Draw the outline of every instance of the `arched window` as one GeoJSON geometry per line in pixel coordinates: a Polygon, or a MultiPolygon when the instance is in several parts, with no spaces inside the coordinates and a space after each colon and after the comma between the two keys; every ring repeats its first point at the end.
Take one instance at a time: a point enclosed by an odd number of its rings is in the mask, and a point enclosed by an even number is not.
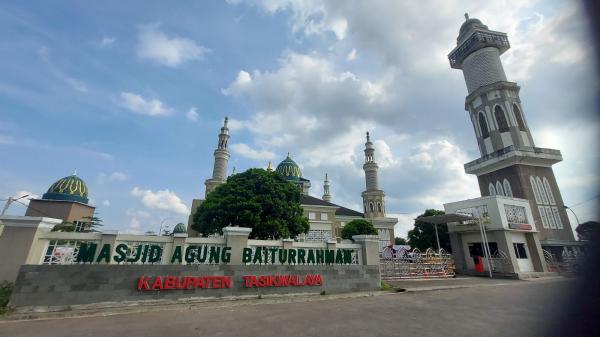
{"type": "Polygon", "coordinates": [[[501,196],[505,195],[503,190],[502,185],[498,180],[496,183],[496,191],[497,195],[501,195],[501,196]]]}
{"type": "Polygon", "coordinates": [[[555,205],[555,201],[549,182],[546,177],[543,177],[543,184],[546,194],[548,197],[549,202],[551,205],[555,205]]]}
{"type": "Polygon", "coordinates": [[[370,204],[369,202],[370,212],[374,212],[374,206],[372,202],[370,204]]]}
{"type": "Polygon", "coordinates": [[[377,203],[378,211],[379,212],[381,213],[382,211],[382,206],[380,202],[377,203]]]}
{"type": "Polygon", "coordinates": [[[520,131],[526,131],[526,128],[520,110],[516,104],[514,104],[513,107],[514,114],[520,131]]]}
{"type": "Polygon", "coordinates": [[[489,195],[491,196],[495,196],[496,194],[496,190],[493,183],[490,183],[488,189],[489,187],[489,195]]]}
{"type": "Polygon", "coordinates": [[[538,190],[540,195],[541,202],[544,204],[548,204],[549,203],[548,198],[545,192],[545,190],[543,186],[542,181],[540,178],[541,177],[536,177],[536,185],[538,186],[538,190]]]}
{"type": "Polygon", "coordinates": [[[488,138],[489,136],[489,132],[486,120],[484,114],[481,112],[479,112],[478,121],[479,119],[479,124],[483,138],[488,138]]]}
{"type": "Polygon", "coordinates": [[[505,113],[504,112],[502,108],[498,105],[494,107],[494,113],[498,128],[500,132],[505,132],[509,131],[509,128],[505,113]]]}
{"type": "Polygon", "coordinates": [[[511,187],[509,181],[506,179],[504,179],[503,182],[504,191],[506,196],[513,197],[513,195],[511,187]]]}
{"type": "Polygon", "coordinates": [[[540,205],[541,201],[538,188],[534,177],[532,176],[530,176],[530,181],[532,188],[532,189],[536,203],[540,205]]]}

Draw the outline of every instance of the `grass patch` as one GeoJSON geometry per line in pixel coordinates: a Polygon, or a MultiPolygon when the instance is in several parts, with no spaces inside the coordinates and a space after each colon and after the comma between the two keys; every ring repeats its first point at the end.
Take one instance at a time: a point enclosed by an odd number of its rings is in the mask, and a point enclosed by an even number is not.
{"type": "Polygon", "coordinates": [[[381,290],[386,291],[395,291],[395,288],[393,287],[388,283],[384,281],[382,281],[380,286],[381,290]]]}
{"type": "Polygon", "coordinates": [[[0,285],[0,314],[3,314],[7,312],[7,306],[14,287],[14,284],[6,281],[3,281],[0,285]]]}

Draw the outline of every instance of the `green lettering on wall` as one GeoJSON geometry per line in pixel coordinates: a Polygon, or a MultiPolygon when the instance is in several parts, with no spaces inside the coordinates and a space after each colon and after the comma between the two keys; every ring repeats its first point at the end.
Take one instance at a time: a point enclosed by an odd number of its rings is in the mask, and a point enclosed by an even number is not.
{"type": "Polygon", "coordinates": [[[92,263],[94,260],[95,252],[96,254],[97,244],[95,243],[82,243],[79,248],[77,256],[76,263],[92,263]]]}
{"type": "Polygon", "coordinates": [[[110,261],[111,248],[110,244],[104,244],[101,249],[100,254],[99,252],[98,256],[96,260],[96,263],[100,263],[103,259],[105,261],[103,262],[109,263],[110,261]]]}
{"type": "Polygon", "coordinates": [[[175,246],[171,259],[171,261],[172,265],[176,260],[178,263],[182,263],[182,247],[180,246],[175,246]]]}
{"type": "Polygon", "coordinates": [[[290,249],[288,255],[288,263],[291,264],[295,264],[296,262],[296,253],[297,253],[295,249],[290,249]]]}
{"type": "Polygon", "coordinates": [[[263,261],[262,256],[263,258],[262,251],[262,247],[256,247],[254,255],[252,262],[255,263],[262,263],[263,261]]]}
{"type": "Polygon", "coordinates": [[[352,250],[346,249],[343,250],[344,259],[343,257],[344,263],[345,264],[352,264],[352,250]]]}
{"type": "Polygon", "coordinates": [[[287,249],[279,249],[278,254],[278,259],[279,263],[284,264],[287,260],[288,253],[287,249]]]}
{"type": "Polygon", "coordinates": [[[307,263],[310,264],[314,264],[315,262],[315,257],[314,250],[309,248],[307,258],[307,263]]]}
{"type": "Polygon", "coordinates": [[[219,262],[219,257],[221,249],[221,247],[210,246],[209,261],[209,263],[214,263],[218,264],[219,262]]]}
{"type": "Polygon", "coordinates": [[[243,248],[242,261],[242,263],[249,263],[252,259],[252,250],[249,248],[243,248]]]}
{"type": "Polygon", "coordinates": [[[113,258],[114,262],[119,263],[125,261],[128,247],[127,245],[122,243],[122,244],[117,245],[115,249],[116,253],[116,254],[113,258]]]}
{"type": "Polygon", "coordinates": [[[153,263],[160,262],[162,258],[162,247],[161,247],[157,245],[151,245],[150,247],[148,261],[149,263],[153,263]]]}
{"type": "Polygon", "coordinates": [[[317,250],[316,253],[316,264],[323,264],[324,262],[324,251],[322,250],[317,250]]]}
{"type": "Polygon", "coordinates": [[[221,261],[226,264],[230,262],[231,258],[231,247],[224,247],[222,250],[221,257],[221,261]]]}
{"type": "Polygon", "coordinates": [[[192,246],[188,246],[185,251],[185,262],[189,264],[194,262],[195,258],[194,250],[196,249],[196,246],[190,245],[192,246]]]}
{"type": "Polygon", "coordinates": [[[334,262],[335,251],[333,250],[326,250],[325,253],[325,263],[328,264],[333,264],[334,262]]]}
{"type": "Polygon", "coordinates": [[[343,264],[344,260],[343,259],[343,254],[341,250],[337,250],[336,252],[335,261],[336,264],[343,264]]]}
{"type": "Polygon", "coordinates": [[[307,263],[305,261],[306,250],[304,249],[300,249],[299,247],[298,252],[298,264],[303,264],[307,263]]]}

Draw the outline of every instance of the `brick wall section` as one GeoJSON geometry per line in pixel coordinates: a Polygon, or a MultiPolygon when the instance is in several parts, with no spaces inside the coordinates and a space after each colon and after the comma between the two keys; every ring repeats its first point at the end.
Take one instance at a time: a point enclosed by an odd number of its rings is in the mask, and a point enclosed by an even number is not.
{"type": "Polygon", "coordinates": [[[260,265],[246,266],[222,265],[25,265],[21,267],[11,299],[11,306],[18,308],[53,307],[110,302],[191,298],[213,298],[237,296],[301,293],[335,293],[378,290],[380,285],[380,276],[378,266],[361,265],[357,266],[275,266],[260,265]],[[232,276],[232,286],[228,289],[205,289],[146,291],[137,291],[137,285],[139,276],[210,276],[217,275],[232,276]],[[245,288],[242,275],[282,275],[284,274],[297,274],[303,276],[307,274],[320,274],[323,279],[323,286],[305,286],[245,288]]]}

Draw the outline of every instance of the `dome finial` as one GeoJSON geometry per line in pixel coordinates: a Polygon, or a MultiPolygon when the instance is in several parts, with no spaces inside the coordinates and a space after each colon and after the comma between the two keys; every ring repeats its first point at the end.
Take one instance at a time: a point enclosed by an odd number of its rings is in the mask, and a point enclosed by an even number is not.
{"type": "Polygon", "coordinates": [[[268,162],[268,166],[266,170],[269,172],[273,171],[272,165],[270,161],[268,162]]]}
{"type": "Polygon", "coordinates": [[[77,176],[77,169],[75,168],[72,174],[73,176],[77,176]]]}
{"type": "Polygon", "coordinates": [[[468,13],[465,13],[464,16],[465,16],[465,20],[468,20],[469,18],[469,17],[468,13]]]}
{"type": "Polygon", "coordinates": [[[290,158],[291,160],[290,153],[288,150],[287,154],[287,158],[290,158]]]}
{"type": "Polygon", "coordinates": [[[366,134],[367,142],[371,141],[370,140],[370,134],[367,130],[366,134]]]}
{"type": "Polygon", "coordinates": [[[236,167],[234,166],[232,171],[232,175],[235,175],[236,173],[236,167]]]}

